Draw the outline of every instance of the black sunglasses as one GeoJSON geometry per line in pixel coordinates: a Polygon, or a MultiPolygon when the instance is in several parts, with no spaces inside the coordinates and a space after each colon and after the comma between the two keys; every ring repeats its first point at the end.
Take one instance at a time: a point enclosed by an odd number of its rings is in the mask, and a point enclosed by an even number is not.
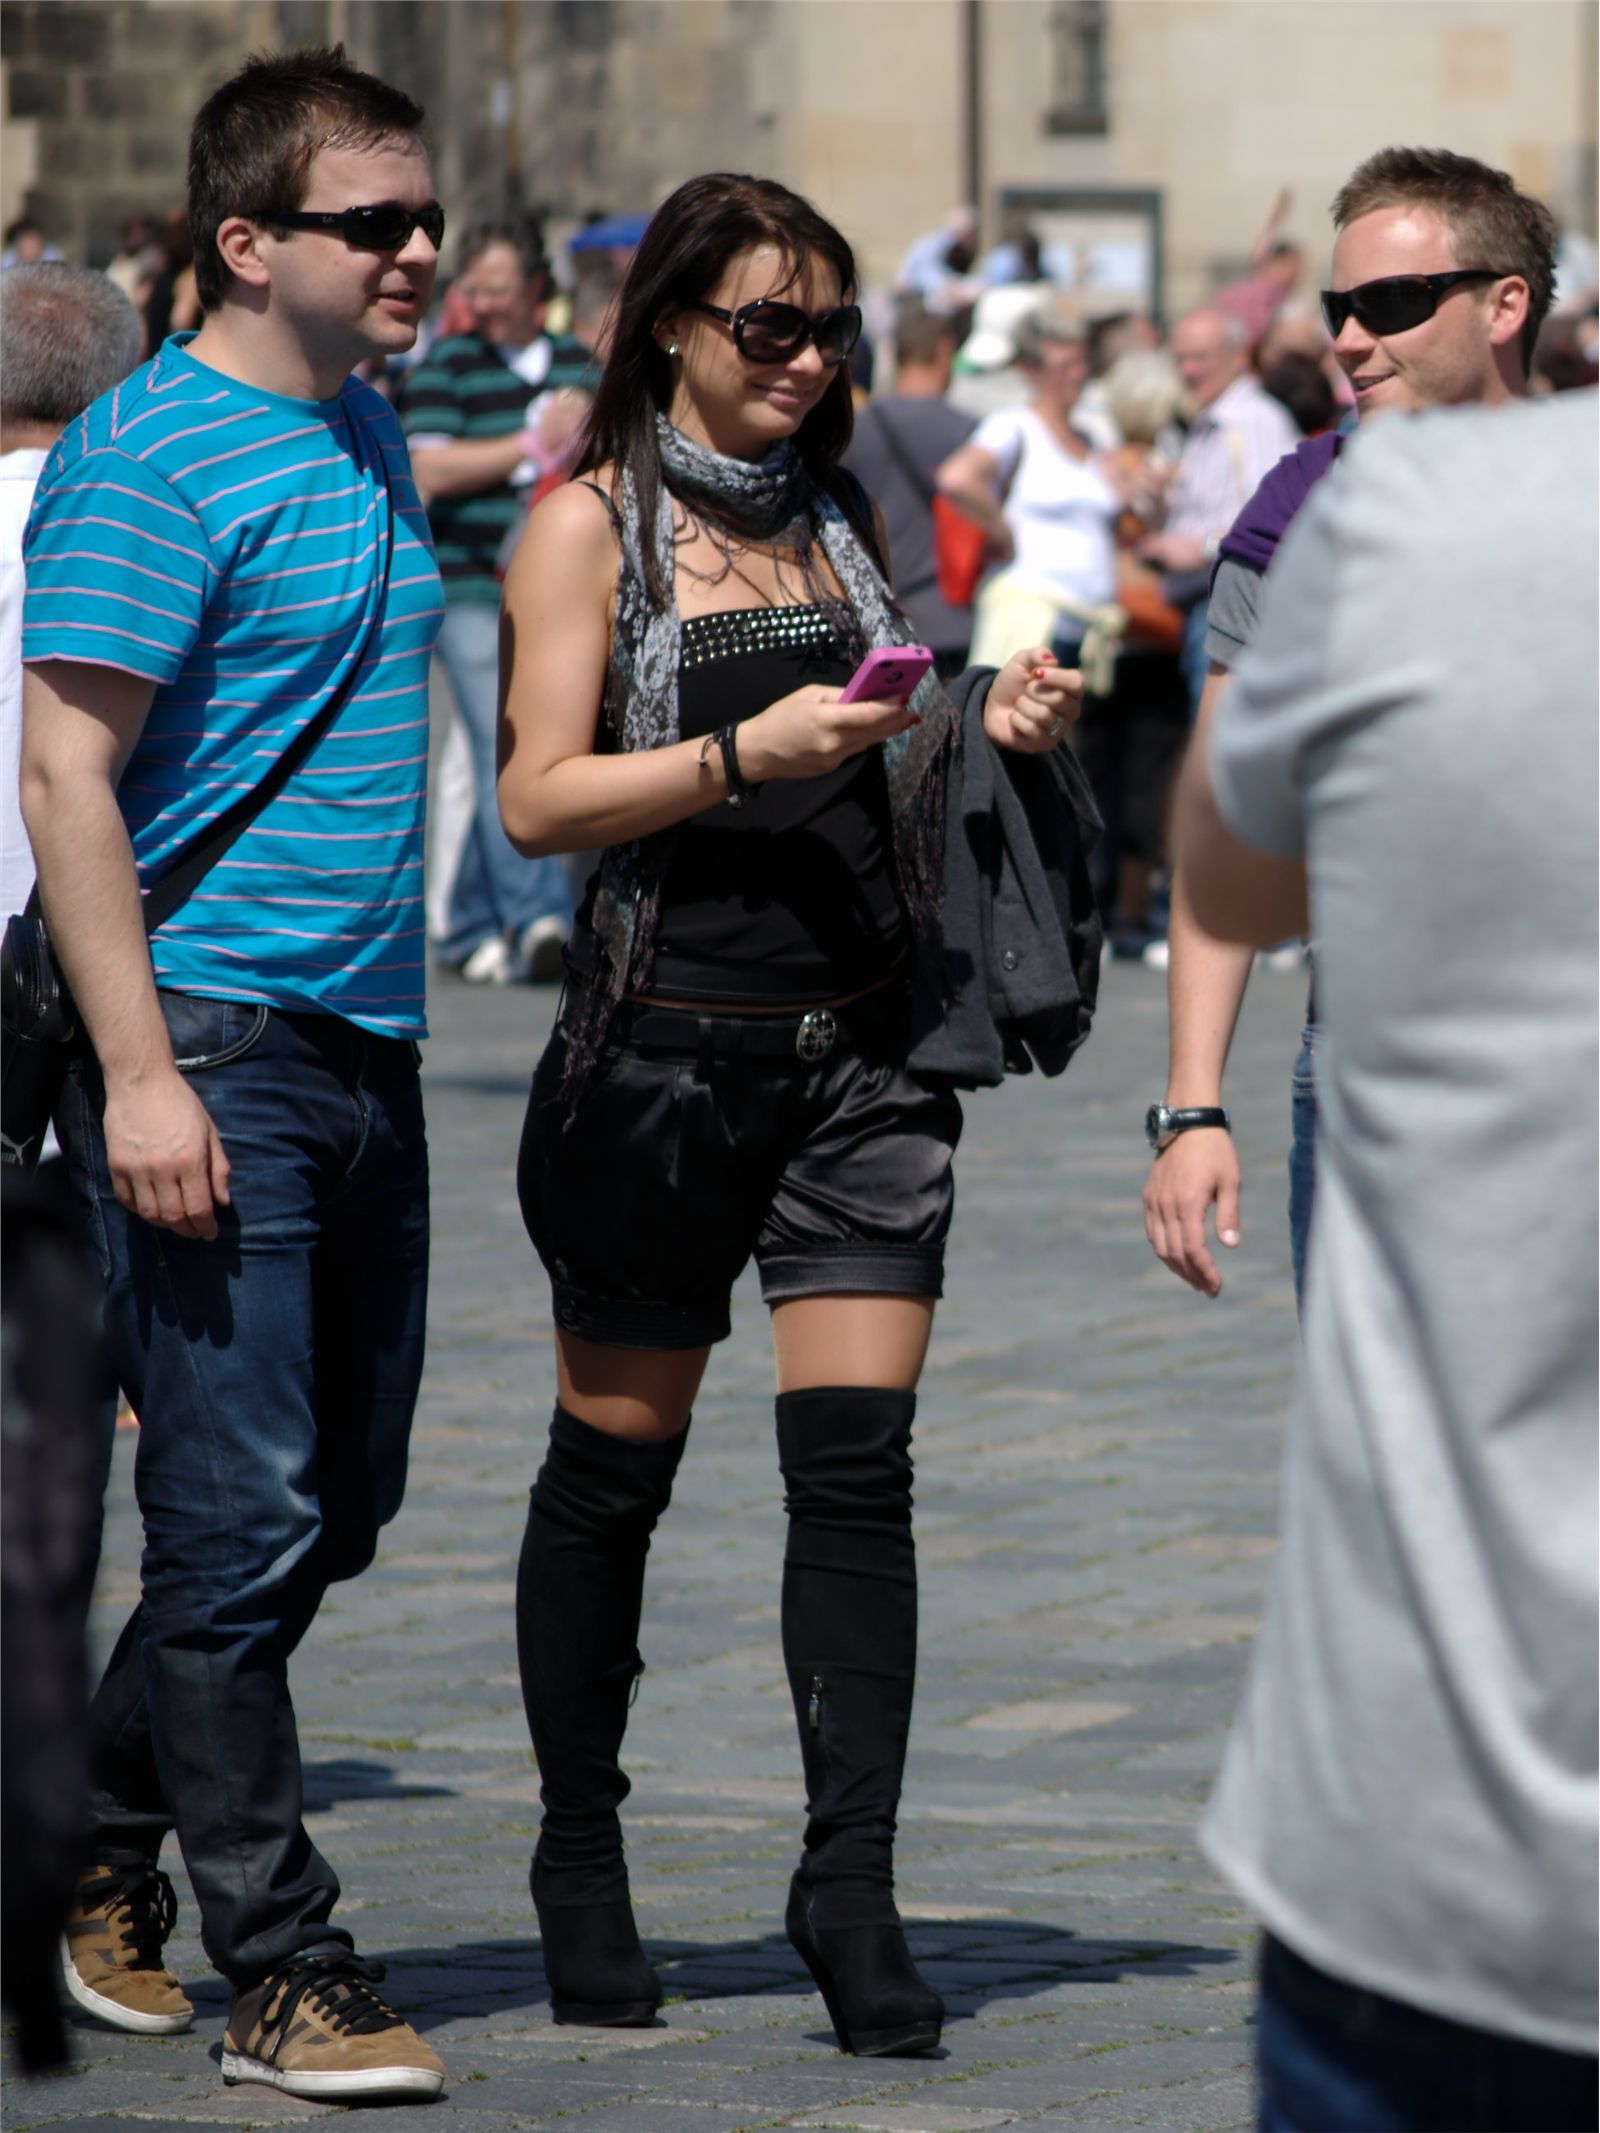
{"type": "Polygon", "coordinates": [[[252,218],[276,227],[309,230],[327,229],[340,231],[349,247],[386,252],[401,250],[409,241],[414,230],[420,227],[436,251],[440,247],[445,229],[445,210],[435,201],[415,211],[398,202],[389,201],[328,212],[292,212],[257,211],[252,218]]]}
{"type": "Polygon", "coordinates": [[[1347,291],[1322,290],[1321,307],[1330,336],[1336,340],[1347,318],[1353,314],[1366,331],[1381,337],[1413,329],[1434,315],[1444,294],[1456,286],[1500,278],[1506,270],[1470,269],[1423,275],[1401,275],[1371,280],[1347,291]]]}
{"type": "Polygon", "coordinates": [[[860,336],[863,321],[860,307],[849,303],[813,318],[797,305],[771,299],[758,299],[732,311],[704,302],[693,303],[689,308],[730,324],[734,343],[740,354],[754,363],[773,363],[789,360],[813,339],[825,366],[835,368],[847,359],[860,336]]]}

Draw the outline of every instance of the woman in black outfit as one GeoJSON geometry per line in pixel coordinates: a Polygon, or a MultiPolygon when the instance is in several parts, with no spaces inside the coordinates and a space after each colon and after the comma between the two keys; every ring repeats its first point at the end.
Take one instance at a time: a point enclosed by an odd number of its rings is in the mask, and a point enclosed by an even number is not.
{"type": "MultiPolygon", "coordinates": [[[[807,203],[770,181],[717,175],[690,180],[657,213],[630,268],[578,478],[535,510],[506,584],[500,801],[508,834],[526,854],[604,848],[574,934],[568,994],[533,1084],[518,1171],[524,1218],[553,1284],[559,1399],[530,1507],[517,1590],[519,1663],[546,1811],[530,1877],[557,2021],[647,2023],[662,1997],[633,1925],[617,1810],[629,1787],[617,1763],[636,1674],[644,1556],[670,1489],[711,1344],[726,1336],[731,1283],[753,1251],[775,1330],[779,1454],[789,1519],[781,1627],[806,1773],[809,1821],[786,1920],[847,2051],[918,2052],[937,2043],[944,2008],[912,1965],[893,1900],[892,1842],[912,1700],[917,1625],[909,1437],[951,1211],[959,1101],[907,1072],[908,971],[936,939],[945,780],[956,723],[943,693],[841,705],[841,687],[868,649],[909,636],[890,599],[870,506],[836,464],[851,429],[847,359],[859,329],[849,246],[807,203]]],[[[990,690],[984,729],[998,745],[1040,753],[1059,743],[1080,688],[1037,647],[1003,668],[990,690]]]]}

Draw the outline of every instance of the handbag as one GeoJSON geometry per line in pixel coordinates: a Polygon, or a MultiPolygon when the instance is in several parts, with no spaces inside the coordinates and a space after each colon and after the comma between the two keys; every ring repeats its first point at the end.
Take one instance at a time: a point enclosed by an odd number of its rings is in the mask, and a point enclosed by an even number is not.
{"type": "MultiPolygon", "coordinates": [[[[879,406],[872,411],[891,458],[928,507],[932,521],[935,579],[940,597],[950,607],[971,607],[989,553],[986,532],[951,499],[941,492],[916,459],[879,406]]],[[[899,590],[899,598],[924,589],[925,581],[899,590]]]]}
{"type": "Polygon", "coordinates": [[[937,577],[940,596],[952,607],[971,607],[989,554],[988,535],[953,500],[941,492],[934,495],[931,504],[937,577]]]}
{"type": "MultiPolygon", "coordinates": [[[[35,885],[22,913],[9,917],[0,946],[0,1165],[35,1168],[68,1070],[83,1041],[80,1019],[54,952],[35,885]]],[[[385,609],[393,557],[395,512],[392,491],[377,599],[355,654],[337,688],[253,791],[236,801],[141,899],[147,938],[185,903],[204,876],[283,788],[329,728],[344,705],[374,643],[385,609]]]]}
{"type": "Polygon", "coordinates": [[[1175,655],[1182,651],[1185,633],[1184,613],[1165,597],[1160,577],[1125,549],[1118,553],[1116,601],[1127,613],[1127,637],[1140,648],[1175,655]]]}

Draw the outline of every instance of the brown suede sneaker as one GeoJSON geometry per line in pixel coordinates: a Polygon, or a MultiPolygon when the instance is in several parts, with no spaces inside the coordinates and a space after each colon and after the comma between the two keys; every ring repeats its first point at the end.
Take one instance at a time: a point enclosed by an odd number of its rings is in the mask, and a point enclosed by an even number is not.
{"type": "Polygon", "coordinates": [[[422,2098],[438,2095],[445,2078],[441,2060],[372,1988],[384,1975],[383,1965],[345,1954],[303,1957],[234,1997],[222,2049],[221,2068],[224,2082],[258,2081],[299,2097],[321,2101],[388,2096],[422,2098]]]}
{"type": "Polygon", "coordinates": [[[119,1854],[97,1863],[81,1875],[62,1950],[64,1982],[72,1999],[84,2012],[121,2031],[146,2034],[171,2034],[189,2030],[194,2012],[178,1980],[161,1965],[161,1950],[175,1923],[177,1906],[170,1878],[150,1861],[136,1854],[119,1854]]]}

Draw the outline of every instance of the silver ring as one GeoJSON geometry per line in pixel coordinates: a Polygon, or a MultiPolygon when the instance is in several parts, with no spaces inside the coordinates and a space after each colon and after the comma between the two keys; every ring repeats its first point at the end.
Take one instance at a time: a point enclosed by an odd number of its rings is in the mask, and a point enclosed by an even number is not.
{"type": "Polygon", "coordinates": [[[1047,729],[1047,737],[1053,740],[1059,738],[1064,729],[1064,720],[1057,716],[1051,722],[1047,729]]]}

